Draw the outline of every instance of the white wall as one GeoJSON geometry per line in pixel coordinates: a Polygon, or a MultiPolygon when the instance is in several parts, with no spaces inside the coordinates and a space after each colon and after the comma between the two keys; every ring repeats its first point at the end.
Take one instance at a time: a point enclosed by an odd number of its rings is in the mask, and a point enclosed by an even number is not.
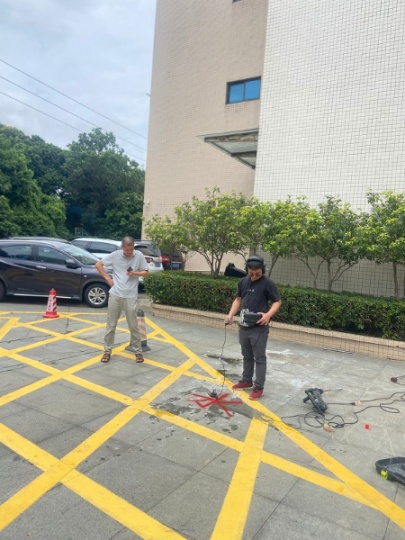
{"type": "MultiPolygon", "coordinates": [[[[367,208],[366,194],[368,190],[383,191],[388,189],[398,192],[405,191],[405,107],[404,103],[405,75],[405,3],[394,0],[359,0],[352,2],[345,0],[285,0],[269,2],[258,155],[254,194],[264,200],[277,200],[304,195],[315,206],[329,194],[351,203],[355,210],[367,208]]],[[[375,274],[382,275],[377,284],[360,291],[390,295],[391,268],[379,267],[375,274]]],[[[274,276],[291,282],[298,277],[306,281],[304,265],[288,262],[289,274],[285,275],[283,264],[277,265],[274,276]]],[[[346,290],[359,290],[365,277],[356,266],[337,287],[346,290]]]]}

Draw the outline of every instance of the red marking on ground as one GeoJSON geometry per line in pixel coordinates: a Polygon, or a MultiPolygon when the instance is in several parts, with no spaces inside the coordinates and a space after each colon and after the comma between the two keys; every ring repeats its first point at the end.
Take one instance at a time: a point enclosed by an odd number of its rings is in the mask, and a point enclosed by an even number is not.
{"type": "Polygon", "coordinates": [[[228,400],[226,399],[230,394],[227,393],[219,395],[218,397],[213,397],[204,395],[196,394],[191,394],[199,399],[190,399],[203,409],[208,408],[213,405],[216,405],[222,409],[228,416],[228,417],[232,417],[234,415],[227,409],[226,405],[238,405],[244,403],[240,400],[234,400],[232,399],[228,400]]]}

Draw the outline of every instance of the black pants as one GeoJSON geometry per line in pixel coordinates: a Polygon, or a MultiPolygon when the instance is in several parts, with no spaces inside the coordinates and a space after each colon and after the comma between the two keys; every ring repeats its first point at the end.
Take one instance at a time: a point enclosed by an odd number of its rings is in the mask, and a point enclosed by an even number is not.
{"type": "Polygon", "coordinates": [[[255,386],[263,388],[265,383],[267,366],[266,355],[266,349],[269,330],[269,326],[258,325],[251,327],[240,327],[239,332],[239,340],[243,357],[243,373],[242,377],[244,382],[253,382],[254,369],[256,363],[256,377],[254,382],[255,386]]]}

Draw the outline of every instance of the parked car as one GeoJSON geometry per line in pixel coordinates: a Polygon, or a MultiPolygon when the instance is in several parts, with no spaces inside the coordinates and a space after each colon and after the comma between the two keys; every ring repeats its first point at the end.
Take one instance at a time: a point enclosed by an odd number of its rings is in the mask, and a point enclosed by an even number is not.
{"type": "Polygon", "coordinates": [[[170,252],[162,251],[162,262],[164,270],[180,270],[184,269],[184,263],[181,252],[177,251],[170,252]]]}
{"type": "MultiPolygon", "coordinates": [[[[99,259],[121,248],[121,241],[109,239],[91,238],[77,238],[72,241],[73,244],[81,247],[91,253],[99,259]]],[[[163,270],[161,254],[159,248],[150,242],[141,240],[135,240],[135,249],[143,253],[148,264],[148,269],[150,272],[161,271],[163,270]]],[[[141,284],[144,278],[140,278],[140,282],[141,284]]]]}
{"type": "Polygon", "coordinates": [[[98,259],[83,249],[65,240],[34,237],[0,239],[0,301],[5,299],[6,295],[41,297],[49,296],[50,289],[55,288],[57,298],[66,298],[85,301],[90,307],[101,308],[107,305],[109,288],[108,284],[100,275],[94,266],[98,259]]]}

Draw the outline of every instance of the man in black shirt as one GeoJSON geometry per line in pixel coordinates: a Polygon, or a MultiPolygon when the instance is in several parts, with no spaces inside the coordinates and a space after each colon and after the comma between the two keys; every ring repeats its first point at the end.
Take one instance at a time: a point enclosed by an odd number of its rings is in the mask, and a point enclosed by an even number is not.
{"type": "Polygon", "coordinates": [[[269,331],[269,323],[272,316],[277,312],[281,305],[280,295],[274,282],[264,275],[265,269],[264,260],[255,254],[247,259],[246,268],[248,275],[240,280],[237,291],[237,295],[225,320],[225,324],[232,324],[234,316],[240,311],[240,319],[239,338],[243,359],[243,371],[242,380],[233,386],[233,389],[244,389],[253,387],[250,399],[257,399],[262,396],[266,375],[266,348],[269,331]],[[256,377],[253,385],[253,376],[256,363],[256,377]]]}

